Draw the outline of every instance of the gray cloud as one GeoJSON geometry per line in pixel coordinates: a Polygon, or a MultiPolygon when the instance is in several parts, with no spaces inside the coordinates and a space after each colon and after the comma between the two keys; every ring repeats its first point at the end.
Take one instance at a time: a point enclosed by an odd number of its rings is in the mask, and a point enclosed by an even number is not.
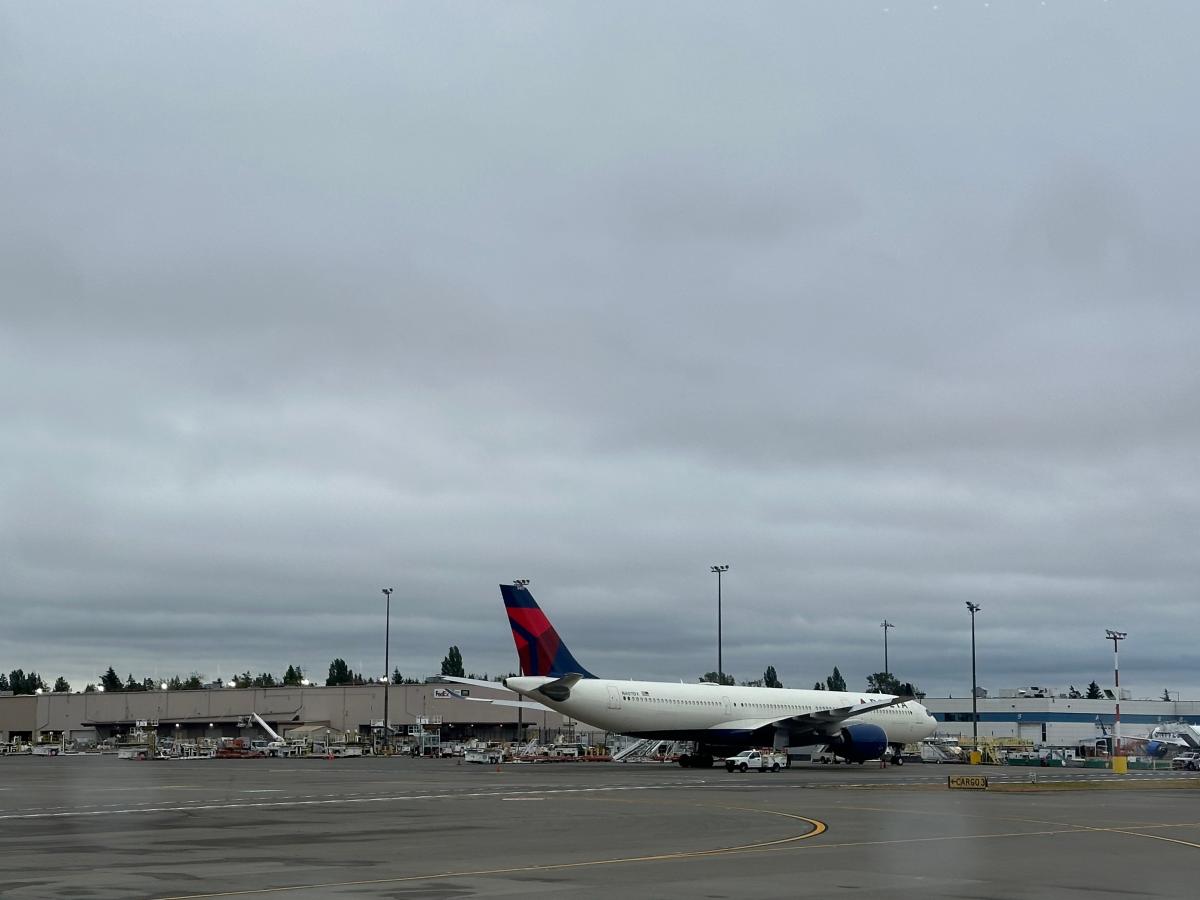
{"type": "Polygon", "coordinates": [[[324,667],[337,655],[369,670],[381,664],[381,586],[395,583],[393,651],[406,673],[432,672],[452,642],[476,671],[510,671],[514,659],[495,583],[526,576],[573,649],[596,672],[687,679],[715,666],[713,562],[727,562],[726,668],[747,679],[773,664],[788,684],[808,685],[838,664],[854,682],[881,665],[880,618],[891,620],[894,669],[936,693],[966,692],[968,600],[980,602],[981,678],[992,687],[1105,680],[1104,627],[1127,628],[1128,680],[1140,694],[1200,690],[1190,629],[1199,575],[1190,544],[1200,508],[1195,233],[1197,127],[1188,110],[1194,72],[1190,5],[871,7],[516,4],[461,12],[415,4],[359,4],[276,13],[260,8],[7,9],[0,13],[0,181],[7,211],[0,224],[0,564],[4,572],[0,663],[84,682],[110,664],[135,675],[324,667]]]}

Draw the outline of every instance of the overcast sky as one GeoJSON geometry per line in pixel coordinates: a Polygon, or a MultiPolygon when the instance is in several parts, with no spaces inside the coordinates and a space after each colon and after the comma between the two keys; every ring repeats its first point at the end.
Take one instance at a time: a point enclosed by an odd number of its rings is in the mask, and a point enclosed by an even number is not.
{"type": "Polygon", "coordinates": [[[579,660],[599,675],[691,680],[716,667],[716,563],[724,563],[724,668],[743,681],[774,665],[787,686],[807,687],[837,664],[853,686],[883,666],[882,619],[890,620],[891,670],[938,696],[970,692],[969,600],[978,603],[979,683],[990,688],[1111,681],[1110,627],[1126,630],[1122,679],[1141,697],[1171,689],[1200,700],[1197,597],[1200,580],[1200,359],[1197,3],[1153,2],[542,3],[3,4],[0,26],[0,665],[88,683],[109,665],[138,677],[282,670],[294,662],[322,679],[332,657],[382,675],[384,586],[393,586],[391,659],[406,675],[434,673],[451,643],[478,675],[516,668],[497,583],[524,576],[579,660]]]}

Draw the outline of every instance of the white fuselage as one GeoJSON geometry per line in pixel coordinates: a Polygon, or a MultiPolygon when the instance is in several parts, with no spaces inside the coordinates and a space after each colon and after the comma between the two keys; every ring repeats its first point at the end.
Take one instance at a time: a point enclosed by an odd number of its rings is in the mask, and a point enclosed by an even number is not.
{"type": "MultiPolygon", "coordinates": [[[[568,698],[556,703],[536,690],[554,678],[522,676],[505,679],[505,686],[557,712],[614,733],[667,739],[683,736],[695,738],[699,732],[711,732],[716,739],[735,722],[738,731],[754,723],[769,724],[774,721],[887,699],[886,695],[859,693],[715,685],[710,683],[678,683],[582,679],[572,687],[568,698]]],[[[823,726],[825,736],[833,737],[848,724],[874,724],[883,728],[891,745],[918,741],[933,734],[937,723],[920,703],[911,701],[867,712],[823,726]]]]}

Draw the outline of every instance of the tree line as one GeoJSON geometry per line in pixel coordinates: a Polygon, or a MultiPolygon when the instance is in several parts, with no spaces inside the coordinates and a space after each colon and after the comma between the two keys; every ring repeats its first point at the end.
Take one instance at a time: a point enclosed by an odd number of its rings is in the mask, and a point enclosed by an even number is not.
{"type": "MultiPolygon", "coordinates": [[[[174,676],[162,681],[146,677],[138,681],[130,672],[123,681],[111,665],[98,679],[98,685],[89,683],[83,692],[135,692],[159,690],[165,683],[167,690],[197,690],[205,687],[204,676],[196,671],[186,677],[174,676]]],[[[14,669],[7,675],[0,673],[0,692],[11,692],[16,695],[27,695],[41,692],[70,693],[71,685],[60,675],[50,688],[37,672],[14,669]]],[[[236,688],[255,688],[299,686],[310,684],[300,666],[290,665],[279,678],[269,672],[252,673],[248,670],[224,682],[219,679],[213,682],[236,688]]],[[[865,692],[922,698],[926,695],[912,682],[902,682],[891,673],[880,672],[867,676],[865,692]]],[[[375,679],[354,672],[342,658],[336,658],[329,663],[325,686],[364,685],[373,683],[375,679]]],[[[460,648],[451,645],[441,664],[441,675],[500,681],[506,676],[466,674],[460,648]]],[[[847,682],[837,666],[825,679],[814,683],[813,690],[848,691],[847,682]]],[[[744,686],[784,688],[773,665],[768,665],[761,678],[742,682],[744,686]]],[[[1067,697],[1075,699],[1104,699],[1106,695],[1094,679],[1083,692],[1071,685],[1067,697]]],[[[710,671],[701,676],[699,681],[728,685],[738,684],[732,675],[710,671]]],[[[389,677],[392,684],[420,684],[422,679],[403,675],[396,666],[389,677]]],[[[1171,701],[1170,691],[1164,689],[1161,700],[1171,701]]]]}
{"type": "MultiPolygon", "coordinates": [[[[130,672],[123,680],[112,665],[97,677],[97,682],[87,684],[83,692],[143,692],[161,690],[165,686],[167,690],[199,690],[207,686],[203,673],[193,672],[186,677],[175,675],[162,680],[149,677],[137,679],[130,672]]],[[[284,673],[278,677],[270,672],[251,673],[250,669],[227,679],[216,679],[211,684],[237,688],[260,688],[302,686],[312,683],[299,665],[289,665],[284,673]]],[[[29,695],[41,692],[70,693],[73,687],[60,675],[51,689],[37,672],[15,669],[6,675],[0,672],[0,692],[10,692],[16,695],[29,695]]],[[[376,679],[356,672],[340,657],[330,662],[324,684],[328,686],[363,685],[373,683],[376,679]]],[[[477,678],[475,674],[465,676],[461,651],[453,645],[442,662],[441,671],[443,675],[477,678]]],[[[396,666],[389,677],[392,684],[421,684],[423,679],[406,676],[396,666]]],[[[486,672],[480,680],[490,680],[486,672]]]]}
{"type": "MultiPolygon", "coordinates": [[[[926,695],[912,682],[902,682],[895,676],[890,673],[881,672],[868,675],[865,692],[922,698],[926,695]]],[[[844,692],[848,690],[847,682],[836,665],[831,674],[822,681],[815,681],[813,690],[822,690],[844,692]]],[[[773,665],[768,665],[761,678],[742,682],[743,686],[778,688],[784,688],[773,665]]],[[[735,678],[729,674],[710,671],[701,676],[699,681],[727,685],[737,685],[735,678]]]]}

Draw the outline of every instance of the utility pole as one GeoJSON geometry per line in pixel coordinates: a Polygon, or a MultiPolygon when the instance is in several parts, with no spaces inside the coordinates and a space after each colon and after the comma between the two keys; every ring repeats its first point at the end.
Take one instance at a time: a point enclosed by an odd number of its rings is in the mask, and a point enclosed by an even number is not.
{"type": "Polygon", "coordinates": [[[1106,629],[1106,639],[1112,640],[1114,651],[1114,687],[1115,709],[1113,757],[1121,755],[1120,698],[1119,675],[1119,642],[1127,637],[1127,633],[1106,629]]]}
{"type": "Polygon", "coordinates": [[[385,754],[390,755],[392,747],[390,729],[389,710],[390,688],[392,680],[390,666],[390,598],[394,588],[383,588],[382,592],[386,598],[385,625],[385,689],[383,723],[383,730],[385,746],[385,754]]]}
{"type": "Polygon", "coordinates": [[[884,641],[884,658],[885,662],[884,669],[884,674],[890,674],[890,671],[888,657],[888,630],[893,628],[896,626],[885,619],[881,624],[881,628],[883,629],[884,641]]]}
{"type": "Polygon", "coordinates": [[[967,600],[966,605],[970,612],[971,620],[972,696],[972,717],[974,750],[978,750],[978,724],[977,701],[978,693],[976,671],[975,614],[981,609],[980,605],[967,600]]]}
{"type": "Polygon", "coordinates": [[[718,666],[717,671],[719,684],[723,684],[722,636],[722,575],[730,569],[728,564],[714,565],[710,567],[710,571],[717,575],[718,583],[718,604],[717,608],[718,616],[718,666]]]}

